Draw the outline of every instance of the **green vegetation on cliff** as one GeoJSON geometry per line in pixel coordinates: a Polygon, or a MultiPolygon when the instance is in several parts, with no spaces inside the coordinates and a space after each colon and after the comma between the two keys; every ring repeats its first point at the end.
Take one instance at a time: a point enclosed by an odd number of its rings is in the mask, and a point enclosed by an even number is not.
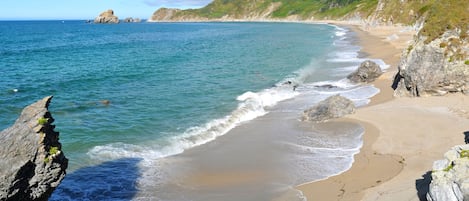
{"type": "Polygon", "coordinates": [[[455,0],[433,0],[429,2],[423,7],[421,12],[425,12],[426,16],[425,23],[422,29],[419,34],[423,35],[428,37],[425,42],[428,43],[432,41],[442,35],[446,30],[460,29],[460,39],[464,40],[467,38],[467,34],[469,22],[469,1],[455,0]]]}
{"type": "Polygon", "coordinates": [[[160,9],[161,12],[156,11],[152,19],[158,22],[158,19],[171,20],[206,20],[229,19],[282,19],[287,18],[303,20],[312,19],[342,19],[359,18],[373,22],[412,25],[416,23],[424,21],[423,27],[418,35],[427,37],[425,42],[428,43],[441,35],[448,30],[459,30],[461,40],[468,38],[467,33],[469,21],[469,1],[465,0],[357,0],[214,0],[205,7],[198,9],[178,10],[175,12],[170,12],[166,9],[160,9]]]}
{"type": "Polygon", "coordinates": [[[203,8],[197,9],[190,9],[179,12],[176,16],[193,16],[202,17],[210,19],[215,19],[227,16],[234,18],[242,18],[246,16],[251,16],[266,13],[273,18],[285,18],[291,16],[296,16],[305,19],[313,17],[326,18],[335,18],[342,17],[354,11],[359,11],[361,14],[370,15],[375,8],[379,0],[215,0],[203,8]]]}

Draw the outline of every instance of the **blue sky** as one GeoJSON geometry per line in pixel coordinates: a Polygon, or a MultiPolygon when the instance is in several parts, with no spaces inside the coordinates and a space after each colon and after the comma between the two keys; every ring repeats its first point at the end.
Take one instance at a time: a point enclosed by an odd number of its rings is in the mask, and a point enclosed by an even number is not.
{"type": "Polygon", "coordinates": [[[113,9],[116,16],[117,16],[121,19],[128,17],[137,17],[145,19],[149,18],[154,11],[161,7],[182,8],[180,9],[191,8],[198,8],[206,5],[213,0],[0,0],[0,20],[17,20],[40,19],[93,19],[103,11],[109,9],[113,9]]]}

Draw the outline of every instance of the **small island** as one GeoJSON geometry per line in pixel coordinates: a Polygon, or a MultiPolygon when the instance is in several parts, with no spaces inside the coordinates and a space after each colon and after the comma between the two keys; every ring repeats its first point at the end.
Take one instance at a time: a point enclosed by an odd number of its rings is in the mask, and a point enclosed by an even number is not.
{"type": "Polygon", "coordinates": [[[94,23],[97,24],[117,24],[119,23],[119,19],[118,17],[114,15],[114,11],[111,9],[108,10],[103,12],[99,15],[99,16],[95,18],[94,23]]]}

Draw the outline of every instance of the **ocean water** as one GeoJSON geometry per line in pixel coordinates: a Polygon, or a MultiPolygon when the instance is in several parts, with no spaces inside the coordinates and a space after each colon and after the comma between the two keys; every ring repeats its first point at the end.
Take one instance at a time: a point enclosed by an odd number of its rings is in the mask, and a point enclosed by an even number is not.
{"type": "MultiPolygon", "coordinates": [[[[355,101],[357,106],[364,106],[378,90],[372,86],[351,84],[344,78],[365,59],[358,57],[359,47],[353,44],[354,36],[349,30],[335,26],[320,24],[272,23],[151,23],[104,25],[87,24],[81,21],[7,21],[0,24],[0,130],[8,127],[17,118],[23,107],[45,96],[55,95],[50,107],[66,155],[70,160],[68,175],[53,196],[51,200],[177,200],[169,195],[165,199],[138,192],[150,192],[155,187],[167,188],[158,181],[151,181],[153,176],[162,172],[150,170],[158,169],[157,162],[197,147],[202,147],[236,128],[253,124],[260,119],[280,113],[286,113],[297,122],[302,110],[327,97],[339,93],[355,101]]],[[[337,174],[349,168],[361,144],[362,128],[348,127],[339,135],[331,134],[332,127],[327,129],[315,129],[316,136],[299,136],[294,140],[287,140],[293,148],[302,143],[300,157],[289,162],[296,176],[290,180],[293,185],[337,174]],[[348,147],[336,161],[323,170],[309,169],[315,165],[321,166],[321,158],[336,154],[341,147],[348,147]],[[310,158],[311,146],[317,158],[310,158]]]]}

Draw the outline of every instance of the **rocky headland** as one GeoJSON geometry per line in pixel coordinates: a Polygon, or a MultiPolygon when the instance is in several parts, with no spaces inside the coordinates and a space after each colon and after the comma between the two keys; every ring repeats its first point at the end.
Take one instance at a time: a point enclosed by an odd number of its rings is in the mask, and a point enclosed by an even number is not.
{"type": "Polygon", "coordinates": [[[114,15],[114,11],[110,9],[108,10],[103,12],[98,16],[94,19],[94,23],[99,24],[115,24],[119,23],[119,19],[118,17],[114,15]]]}
{"type": "Polygon", "coordinates": [[[51,124],[55,121],[47,109],[53,96],[49,96],[30,105],[24,108],[20,116],[12,126],[0,132],[0,156],[2,156],[2,160],[0,160],[0,200],[48,200],[49,197],[65,176],[68,160],[62,151],[58,132],[54,131],[55,126],[51,124]]]}

